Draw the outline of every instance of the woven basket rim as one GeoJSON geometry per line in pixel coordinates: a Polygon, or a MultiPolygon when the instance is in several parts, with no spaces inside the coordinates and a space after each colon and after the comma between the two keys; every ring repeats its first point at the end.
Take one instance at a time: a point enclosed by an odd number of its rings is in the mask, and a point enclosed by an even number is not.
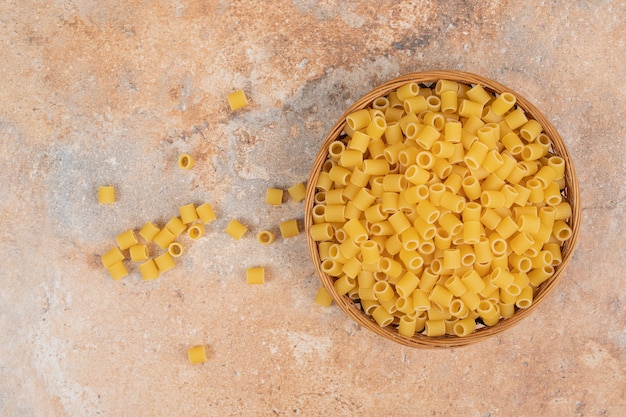
{"type": "Polygon", "coordinates": [[[351,318],[365,328],[385,338],[405,346],[419,348],[447,348],[464,346],[479,342],[507,330],[532,313],[554,289],[564,272],[572,257],[579,238],[581,218],[580,189],[572,159],[562,138],[549,120],[529,101],[513,90],[491,79],[469,72],[446,70],[429,71],[408,73],[384,82],[357,100],[349,107],[344,112],[328,133],[313,163],[307,183],[305,202],[305,230],[309,252],[321,284],[331,295],[336,304],[351,318]],[[572,217],[567,221],[572,230],[572,237],[562,246],[562,263],[556,267],[553,276],[539,286],[531,306],[526,309],[518,309],[512,318],[502,319],[494,326],[481,328],[466,337],[451,336],[429,337],[420,333],[410,338],[399,334],[392,326],[380,327],[368,316],[347,296],[339,296],[334,290],[333,279],[321,270],[317,243],[311,238],[310,229],[312,225],[312,210],[317,181],[322,165],[327,158],[329,145],[341,135],[346,124],[345,119],[348,114],[368,106],[374,99],[383,96],[409,82],[415,82],[419,84],[430,84],[441,79],[446,79],[473,85],[479,84],[489,91],[498,94],[506,92],[516,95],[516,105],[540,123],[552,142],[552,152],[565,160],[565,200],[569,202],[572,208],[572,217]]]}

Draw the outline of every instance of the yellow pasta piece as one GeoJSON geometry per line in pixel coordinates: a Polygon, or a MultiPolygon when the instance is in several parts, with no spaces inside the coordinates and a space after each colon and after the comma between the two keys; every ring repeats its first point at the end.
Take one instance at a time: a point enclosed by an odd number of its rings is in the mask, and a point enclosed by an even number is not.
{"type": "MultiPolygon", "coordinates": [[[[271,244],[275,239],[275,234],[268,230],[263,230],[259,232],[257,236],[257,240],[260,244],[265,245],[271,244]]],[[[333,232],[334,234],[334,230],[333,228],[333,232]]]]}
{"type": "Polygon", "coordinates": [[[143,280],[150,280],[158,278],[160,273],[158,267],[153,259],[148,259],[147,261],[139,265],[139,269],[143,280]]]}
{"type": "Polygon", "coordinates": [[[178,242],[172,242],[168,247],[168,253],[173,257],[179,257],[183,255],[184,251],[184,249],[182,245],[178,242]]]}
{"type": "Polygon", "coordinates": [[[324,287],[319,287],[314,300],[318,304],[324,307],[329,307],[332,303],[333,300],[332,297],[324,287]]]}
{"type": "Polygon", "coordinates": [[[175,267],[175,263],[172,257],[169,252],[165,252],[153,259],[160,273],[164,273],[175,267]]]}
{"type": "Polygon", "coordinates": [[[166,250],[170,244],[175,240],[177,236],[172,233],[169,229],[163,228],[156,235],[153,240],[160,248],[166,250]]]}
{"type": "Polygon", "coordinates": [[[416,334],[417,323],[416,318],[406,315],[405,315],[400,318],[400,321],[398,327],[398,333],[404,336],[408,337],[412,337],[416,334]]]}
{"type": "MultiPolygon", "coordinates": [[[[446,331],[445,322],[443,319],[439,320],[434,320],[430,319],[425,321],[425,334],[429,337],[444,336],[446,331]]],[[[429,310],[429,314],[430,312],[433,310],[429,310]]]]}
{"type": "Polygon", "coordinates": [[[205,346],[196,346],[189,349],[188,350],[188,358],[190,363],[193,364],[199,364],[203,363],[207,361],[207,355],[206,351],[205,346]]]}
{"type": "Polygon", "coordinates": [[[252,268],[248,268],[246,271],[247,284],[264,284],[265,282],[265,269],[262,267],[254,267],[252,268]]]}
{"type": "Polygon", "coordinates": [[[283,238],[288,238],[293,237],[299,234],[300,232],[297,220],[293,219],[295,220],[290,220],[282,222],[279,225],[280,230],[283,238]]]}
{"type": "Polygon", "coordinates": [[[128,271],[126,267],[122,261],[121,261],[114,263],[108,267],[108,271],[112,278],[116,281],[128,275],[128,271]]]}
{"type": "Polygon", "coordinates": [[[116,241],[120,249],[125,250],[137,244],[138,244],[138,240],[133,230],[128,230],[116,236],[116,241]]]}
{"type": "Polygon", "coordinates": [[[139,234],[144,240],[151,243],[158,233],[159,233],[160,229],[152,223],[148,222],[140,229],[139,234]]]}
{"type": "Polygon", "coordinates": [[[139,244],[132,246],[129,251],[131,260],[135,262],[147,260],[149,257],[148,249],[146,245],[144,244],[139,244]]]}
{"type": "Polygon", "coordinates": [[[288,188],[288,192],[291,197],[295,202],[299,202],[303,200],[305,198],[306,192],[306,188],[304,184],[302,183],[298,183],[288,188]]]}
{"type": "Polygon", "coordinates": [[[110,204],[115,203],[116,199],[115,198],[115,188],[112,186],[100,186],[98,189],[98,200],[99,204],[110,204]]]}
{"type": "Polygon", "coordinates": [[[196,208],[196,211],[201,222],[206,225],[212,222],[216,219],[216,215],[211,205],[207,203],[204,203],[196,208]]]}
{"type": "Polygon", "coordinates": [[[187,233],[189,237],[193,240],[197,240],[198,239],[204,235],[205,231],[204,225],[200,223],[196,223],[198,224],[194,224],[189,227],[187,233]]]}
{"type": "Polygon", "coordinates": [[[239,90],[233,92],[228,95],[227,99],[230,106],[233,111],[246,107],[248,105],[248,101],[246,96],[243,90],[239,88],[239,90]]]}
{"type": "Polygon", "coordinates": [[[466,336],[470,334],[475,331],[476,325],[476,321],[472,318],[466,318],[456,322],[453,327],[454,334],[461,337],[466,336]]]}
{"type": "Polygon", "coordinates": [[[114,247],[102,256],[101,259],[103,266],[108,269],[112,265],[124,260],[126,258],[122,252],[119,247],[114,247]]]}
{"type": "Polygon", "coordinates": [[[177,163],[178,167],[184,170],[190,170],[193,168],[195,161],[194,163],[194,159],[191,155],[184,153],[179,156],[177,163]]]}
{"type": "Polygon", "coordinates": [[[198,215],[194,204],[192,203],[179,207],[180,219],[184,224],[188,224],[194,222],[198,219],[198,215]]]}
{"type": "Polygon", "coordinates": [[[225,230],[228,234],[237,240],[239,240],[244,236],[248,229],[246,226],[236,219],[232,219],[227,226],[225,230]]]}
{"type": "Polygon", "coordinates": [[[271,205],[278,206],[282,204],[283,194],[283,190],[274,188],[268,188],[266,192],[266,203],[271,205]]]}
{"type": "Polygon", "coordinates": [[[392,323],[394,319],[392,315],[382,306],[378,306],[371,311],[371,315],[380,327],[384,327],[388,326],[392,323]]]}
{"type": "Polygon", "coordinates": [[[172,217],[166,224],[164,228],[168,230],[176,237],[180,236],[186,229],[187,227],[185,223],[179,218],[177,217],[172,217]]]}

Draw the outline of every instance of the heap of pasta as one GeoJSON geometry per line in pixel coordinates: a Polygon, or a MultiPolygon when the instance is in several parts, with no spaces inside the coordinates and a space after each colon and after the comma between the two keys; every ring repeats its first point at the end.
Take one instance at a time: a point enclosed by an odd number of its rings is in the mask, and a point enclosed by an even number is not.
{"type": "Polygon", "coordinates": [[[341,295],[348,295],[381,326],[396,326],[398,333],[410,337],[423,332],[426,336],[469,335],[479,326],[491,326],[532,304],[536,288],[554,274],[554,268],[562,262],[561,246],[573,233],[566,221],[572,214],[570,204],[563,199],[565,160],[551,153],[551,141],[537,121],[529,118],[516,104],[516,97],[508,92],[495,96],[480,85],[469,85],[448,80],[440,80],[431,87],[409,82],[386,96],[375,99],[370,107],[348,114],[343,135],[329,145],[327,158],[318,177],[312,212],[313,222],[310,232],[318,247],[323,272],[334,278],[334,290],[341,295]]]}

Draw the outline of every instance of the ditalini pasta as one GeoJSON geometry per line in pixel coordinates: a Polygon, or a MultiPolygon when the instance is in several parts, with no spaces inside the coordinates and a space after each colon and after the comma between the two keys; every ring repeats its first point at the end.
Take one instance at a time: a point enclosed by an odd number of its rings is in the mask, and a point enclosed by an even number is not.
{"type": "Polygon", "coordinates": [[[248,105],[248,101],[244,91],[240,89],[236,91],[229,94],[227,99],[230,106],[233,111],[240,109],[248,105]]]}
{"type": "Polygon", "coordinates": [[[268,245],[272,243],[275,239],[275,237],[274,233],[268,230],[263,230],[259,232],[257,236],[257,240],[260,244],[264,245],[268,245]]]}
{"type": "MultiPolygon", "coordinates": [[[[303,200],[305,198],[306,192],[306,188],[304,184],[302,183],[298,183],[288,188],[288,192],[291,197],[295,202],[299,202],[303,200]]],[[[358,152],[360,151],[355,151],[358,152]]]]}
{"type": "Polygon", "coordinates": [[[190,170],[193,168],[194,164],[194,160],[192,156],[188,154],[184,153],[179,156],[177,163],[179,168],[183,169],[184,170],[190,170]]]}
{"type": "Polygon", "coordinates": [[[249,284],[264,284],[265,282],[265,271],[263,267],[254,267],[252,268],[248,268],[246,272],[247,282],[249,284]]]}
{"type": "Polygon", "coordinates": [[[217,218],[215,213],[211,205],[207,203],[204,203],[196,208],[197,215],[202,223],[206,225],[212,222],[217,218]]]}
{"type": "Polygon", "coordinates": [[[207,361],[207,355],[206,351],[205,346],[201,345],[199,346],[195,346],[188,349],[188,359],[191,364],[199,364],[203,363],[207,361]]]}
{"type": "Polygon", "coordinates": [[[279,225],[282,237],[285,238],[293,237],[299,234],[300,233],[297,220],[293,219],[294,220],[290,220],[282,222],[279,225]]]}
{"type": "Polygon", "coordinates": [[[99,204],[111,204],[115,202],[115,190],[113,186],[100,186],[98,189],[98,200],[99,204]]]}
{"type": "Polygon", "coordinates": [[[225,230],[229,235],[238,240],[240,240],[244,235],[247,232],[248,228],[236,219],[232,219],[227,226],[225,230]]]}
{"type": "MultiPolygon", "coordinates": [[[[551,153],[551,142],[540,124],[516,105],[518,99],[511,93],[496,94],[479,85],[469,85],[441,79],[432,87],[409,83],[374,101],[371,107],[348,114],[343,135],[329,146],[328,158],[317,181],[311,238],[318,244],[322,271],[334,278],[334,292],[352,298],[380,326],[392,326],[402,335],[410,337],[419,332],[435,338],[447,334],[464,337],[483,326],[491,326],[514,315],[517,309],[528,308],[538,287],[552,276],[555,268],[562,260],[561,247],[573,234],[568,220],[573,212],[564,197],[564,159],[551,153]]],[[[318,303],[328,306],[332,299],[323,287],[315,298],[318,303]]]]}
{"type": "Polygon", "coordinates": [[[278,206],[282,204],[283,194],[283,190],[281,189],[272,188],[268,188],[266,192],[266,203],[271,205],[278,206]]]}

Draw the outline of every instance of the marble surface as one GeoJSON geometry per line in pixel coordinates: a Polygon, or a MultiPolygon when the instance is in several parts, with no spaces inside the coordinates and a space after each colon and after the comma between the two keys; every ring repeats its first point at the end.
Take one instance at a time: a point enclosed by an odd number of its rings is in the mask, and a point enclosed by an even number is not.
{"type": "Polygon", "coordinates": [[[452,1],[218,1],[184,0],[68,1],[6,0],[0,8],[0,416],[159,416],[290,415],[503,416],[626,416],[626,281],[623,274],[626,259],[624,58],[625,8],[621,1],[452,1]],[[266,187],[287,187],[306,179],[310,165],[328,129],[349,104],[381,82],[407,72],[431,69],[458,69],[478,73],[509,86],[531,100],[556,126],[571,152],[580,180],[583,214],[580,243],[562,281],[539,309],[513,329],[473,346],[449,350],[416,350],[397,345],[358,327],[336,307],[324,309],[312,303],[318,284],[302,235],[263,248],[254,240],[258,229],[274,229],[283,220],[303,218],[303,204],[288,200],[279,208],[264,204],[266,187]],[[99,262],[119,232],[176,215],[178,205],[207,201],[214,205],[219,219],[208,227],[206,237],[188,246],[177,267],[157,280],[143,283],[136,271],[114,283],[99,262]],[[113,206],[98,206],[95,192],[102,183],[116,185],[119,199],[113,206]],[[251,104],[242,111],[230,112],[225,96],[237,88],[245,89],[251,104]],[[222,231],[231,218],[237,218],[251,227],[244,239],[236,242],[222,231]],[[199,343],[209,347],[209,359],[204,365],[189,365],[186,349],[199,343]],[[245,284],[246,267],[266,266],[268,277],[263,287],[245,284]],[[182,151],[194,155],[197,165],[189,172],[176,168],[176,159],[182,151]]]}

